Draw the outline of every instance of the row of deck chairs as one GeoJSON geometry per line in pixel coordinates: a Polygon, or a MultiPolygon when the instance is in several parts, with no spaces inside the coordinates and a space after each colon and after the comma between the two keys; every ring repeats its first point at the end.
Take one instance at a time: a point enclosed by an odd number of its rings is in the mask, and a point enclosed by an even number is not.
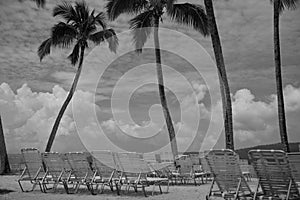
{"type": "Polygon", "coordinates": [[[290,200],[299,200],[300,196],[298,187],[300,174],[300,153],[286,154],[285,152],[278,150],[252,150],[248,153],[250,161],[254,168],[259,182],[254,190],[250,188],[243,175],[239,163],[239,157],[234,151],[228,150],[211,150],[205,157],[208,162],[210,168],[213,176],[213,181],[206,199],[210,199],[214,197],[221,197],[226,200],[229,199],[254,199],[283,200],[281,199],[290,200]]]}
{"type": "MultiPolygon", "coordinates": [[[[34,190],[38,184],[42,192],[48,192],[51,188],[54,192],[60,184],[61,184],[67,193],[77,193],[80,187],[84,186],[93,194],[103,191],[105,187],[120,194],[121,189],[124,188],[127,193],[131,187],[137,192],[140,187],[146,197],[147,196],[145,188],[149,186],[153,186],[152,194],[153,194],[155,186],[158,186],[161,194],[162,192],[161,184],[166,186],[166,192],[168,192],[169,186],[169,179],[166,177],[150,177],[147,175],[155,173],[156,170],[150,168],[150,166],[143,160],[139,154],[135,153],[118,153],[107,151],[95,151],[90,153],[84,152],[68,153],[62,154],[54,152],[40,153],[36,148],[28,148],[20,150],[26,166],[18,180],[18,182],[22,191],[26,191],[22,183],[26,182],[30,182],[32,186],[30,191],[34,190]]],[[[159,169],[163,168],[158,166],[159,169]]]]}

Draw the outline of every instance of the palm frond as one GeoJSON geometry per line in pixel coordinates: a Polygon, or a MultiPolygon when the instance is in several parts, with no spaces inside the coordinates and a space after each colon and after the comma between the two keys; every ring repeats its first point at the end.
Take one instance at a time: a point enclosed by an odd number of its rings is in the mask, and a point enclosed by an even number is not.
{"type": "Polygon", "coordinates": [[[46,40],[39,46],[38,51],[39,52],[37,52],[40,59],[41,62],[42,60],[45,56],[50,54],[50,51],[52,43],[52,38],[49,38],[46,40]]]}
{"type": "Polygon", "coordinates": [[[98,13],[95,17],[94,17],[97,24],[100,25],[103,29],[107,29],[106,28],[107,25],[105,19],[106,21],[105,13],[103,12],[98,13]]]}
{"type": "Polygon", "coordinates": [[[135,14],[142,11],[147,7],[148,3],[148,1],[146,0],[108,0],[106,7],[109,19],[112,20],[116,19],[120,14],[125,13],[135,14]]]}
{"type": "Polygon", "coordinates": [[[68,58],[71,62],[72,65],[75,65],[78,61],[80,48],[80,44],[78,41],[74,47],[72,52],[68,57],[68,58]]]}
{"type": "Polygon", "coordinates": [[[62,48],[66,48],[70,46],[75,38],[76,38],[77,32],[75,28],[71,25],[67,24],[63,22],[59,22],[59,23],[55,25],[52,29],[52,37],[51,35],[52,41],[52,45],[54,46],[58,46],[62,48]]]}
{"type": "Polygon", "coordinates": [[[87,38],[93,42],[98,45],[99,44],[104,41],[105,37],[104,39],[104,31],[101,31],[94,33],[90,35],[89,34],[89,38],[87,38]]]}
{"type": "Polygon", "coordinates": [[[68,22],[66,23],[71,22],[79,23],[80,21],[80,19],[75,10],[71,4],[67,2],[63,2],[60,4],[55,6],[53,10],[53,16],[59,16],[66,20],[68,22]]]}
{"type": "Polygon", "coordinates": [[[203,8],[201,5],[187,3],[184,3],[180,4],[173,4],[173,5],[172,9],[167,10],[168,15],[170,15],[171,19],[181,24],[185,24],[186,25],[191,26],[205,36],[209,34],[207,17],[203,8]]]}
{"type": "Polygon", "coordinates": [[[45,5],[46,1],[44,0],[32,0],[35,1],[38,7],[42,7],[42,9],[45,5]]]}
{"type": "Polygon", "coordinates": [[[153,25],[154,19],[154,11],[152,10],[148,10],[150,11],[146,11],[140,14],[134,18],[130,20],[130,29],[132,29],[133,39],[136,49],[137,52],[141,52],[144,45],[151,33],[153,25]]]}
{"type": "Polygon", "coordinates": [[[81,22],[83,22],[87,20],[88,20],[89,16],[89,9],[85,2],[83,1],[79,2],[76,2],[75,5],[75,10],[77,14],[77,16],[79,16],[81,22]]]}
{"type": "MultiPolygon", "coordinates": [[[[284,11],[286,9],[296,9],[297,5],[298,2],[299,4],[299,0],[279,0],[279,11],[280,13],[284,11]]],[[[275,0],[271,0],[271,1],[273,4],[275,0]]]]}
{"type": "Polygon", "coordinates": [[[118,38],[114,30],[112,29],[107,29],[105,30],[104,31],[104,37],[107,42],[108,42],[110,51],[114,52],[115,54],[119,43],[118,41],[118,38]]]}

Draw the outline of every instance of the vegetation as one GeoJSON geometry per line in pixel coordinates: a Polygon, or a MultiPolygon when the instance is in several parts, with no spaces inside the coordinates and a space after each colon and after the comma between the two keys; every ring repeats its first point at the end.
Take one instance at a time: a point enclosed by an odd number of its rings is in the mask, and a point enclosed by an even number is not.
{"type": "Polygon", "coordinates": [[[116,52],[118,41],[115,31],[112,29],[108,29],[105,20],[105,14],[102,12],[95,14],[95,10],[90,11],[87,5],[83,2],[78,2],[73,6],[66,2],[56,6],[53,10],[53,17],[60,16],[65,22],[61,21],[52,27],[51,37],[44,41],[40,46],[38,50],[38,54],[41,61],[46,55],[50,54],[51,47],[69,48],[74,43],[73,51],[68,57],[72,65],[76,65],[78,63],[77,71],[69,93],[60,110],[53,126],[45,151],[48,152],[50,151],[61,120],[65,111],[73,96],[81,73],[85,49],[88,48],[88,40],[98,45],[106,41],[109,43],[109,48],[112,52],[116,52]],[[99,26],[103,29],[98,32],[97,28],[99,26]]]}

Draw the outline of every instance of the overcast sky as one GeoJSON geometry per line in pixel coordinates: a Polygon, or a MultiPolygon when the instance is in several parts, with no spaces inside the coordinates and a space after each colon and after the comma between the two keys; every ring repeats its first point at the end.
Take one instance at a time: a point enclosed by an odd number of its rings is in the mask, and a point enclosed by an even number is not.
{"type": "MultiPolygon", "coordinates": [[[[130,52],[133,48],[128,30],[128,16],[124,16],[109,24],[119,33],[120,47],[117,54],[110,53],[105,44],[89,49],[87,55],[74,104],[69,107],[61,123],[53,150],[62,151],[82,150],[83,146],[93,148],[150,152],[166,146],[168,137],[163,121],[157,90],[153,50],[147,49],[140,55],[130,52]]],[[[76,68],[72,67],[66,58],[71,50],[54,49],[44,61],[40,63],[36,51],[40,43],[48,37],[52,26],[58,20],[50,16],[56,1],[48,1],[45,9],[38,10],[33,2],[29,1],[20,2],[16,0],[8,1],[0,0],[0,110],[9,152],[18,152],[21,147],[32,146],[44,149],[46,142],[59,109],[63,102],[74,77],[76,68]]],[[[233,0],[223,1],[219,0],[214,2],[222,42],[229,82],[231,89],[233,104],[235,143],[236,148],[279,142],[275,89],[273,58],[272,23],[272,7],[268,0],[233,0]]],[[[181,151],[213,147],[217,142],[217,147],[222,148],[224,144],[223,133],[219,128],[222,120],[221,106],[218,91],[218,81],[215,67],[210,57],[212,53],[210,38],[204,38],[198,33],[188,28],[173,24],[165,18],[162,25],[165,29],[160,31],[160,36],[165,79],[168,89],[167,96],[177,134],[178,145],[181,151]]],[[[300,107],[300,64],[300,9],[293,11],[287,11],[282,14],[280,21],[281,34],[282,68],[289,140],[293,142],[300,141],[299,131],[300,107]]],[[[88,4],[100,12],[103,7],[103,1],[89,0],[88,4]]],[[[151,49],[153,41],[151,36],[146,44],[151,49]]],[[[193,1],[202,4],[203,1],[193,1]]],[[[165,150],[170,150],[168,145],[165,150]]]]}

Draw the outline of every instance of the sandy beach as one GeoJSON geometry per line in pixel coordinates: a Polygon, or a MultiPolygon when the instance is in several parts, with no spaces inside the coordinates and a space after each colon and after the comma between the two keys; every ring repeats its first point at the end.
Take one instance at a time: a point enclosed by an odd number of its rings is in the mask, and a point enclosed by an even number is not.
{"type": "MultiPolygon", "coordinates": [[[[21,191],[16,180],[17,180],[18,176],[0,176],[0,200],[11,200],[16,199],[29,200],[33,199],[46,200],[58,199],[69,200],[74,199],[83,200],[106,199],[115,199],[113,200],[122,199],[156,199],[154,200],[165,199],[184,200],[191,199],[204,199],[209,189],[210,183],[199,185],[201,186],[187,185],[182,185],[170,186],[168,193],[159,194],[157,187],[153,196],[152,195],[152,187],[147,188],[148,197],[144,197],[142,191],[138,191],[138,193],[136,193],[131,189],[128,194],[122,191],[120,197],[116,193],[106,189],[103,194],[91,195],[89,191],[86,190],[86,188],[82,187],[78,194],[65,194],[64,190],[61,188],[54,193],[50,191],[46,194],[41,192],[38,187],[32,192],[21,192],[21,191]]],[[[165,188],[163,185],[163,192],[165,188]]]]}

